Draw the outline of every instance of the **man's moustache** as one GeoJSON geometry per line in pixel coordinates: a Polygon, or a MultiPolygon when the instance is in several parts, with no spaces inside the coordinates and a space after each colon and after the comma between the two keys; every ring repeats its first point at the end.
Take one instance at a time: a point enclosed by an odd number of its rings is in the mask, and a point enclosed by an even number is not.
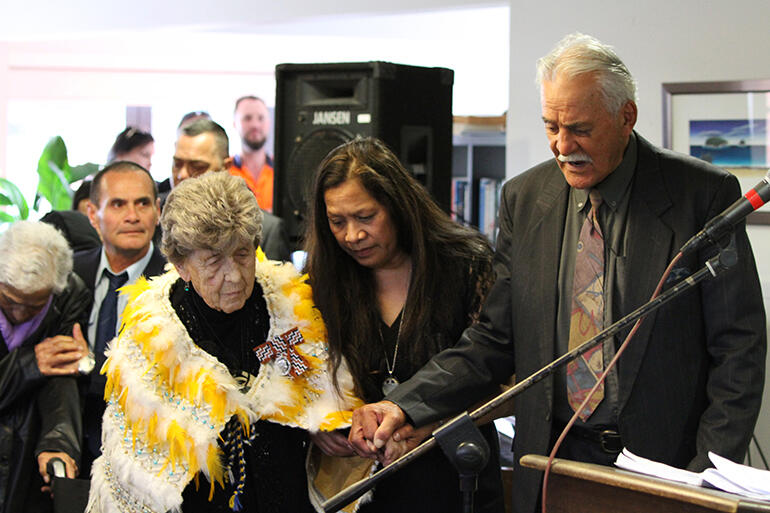
{"type": "Polygon", "coordinates": [[[561,155],[561,154],[556,157],[559,161],[564,163],[569,162],[582,162],[593,163],[591,157],[586,154],[582,153],[575,153],[567,155],[561,155]]]}

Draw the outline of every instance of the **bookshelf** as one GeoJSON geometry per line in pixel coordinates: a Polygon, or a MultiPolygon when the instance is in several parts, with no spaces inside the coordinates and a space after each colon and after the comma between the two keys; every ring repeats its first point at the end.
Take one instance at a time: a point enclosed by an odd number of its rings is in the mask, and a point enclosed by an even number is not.
{"type": "Polygon", "coordinates": [[[505,179],[505,131],[500,129],[489,129],[488,125],[474,126],[474,124],[458,123],[455,117],[455,133],[453,137],[452,176],[452,201],[453,217],[459,222],[478,228],[493,241],[496,231],[496,215],[499,202],[499,190],[505,179]]]}

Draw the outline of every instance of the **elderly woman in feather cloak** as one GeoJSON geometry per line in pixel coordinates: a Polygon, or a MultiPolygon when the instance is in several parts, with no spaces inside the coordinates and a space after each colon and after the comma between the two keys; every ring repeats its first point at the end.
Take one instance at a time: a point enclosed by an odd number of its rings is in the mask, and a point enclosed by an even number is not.
{"type": "Polygon", "coordinates": [[[103,422],[103,454],[94,464],[88,511],[186,512],[208,511],[311,512],[304,468],[308,432],[328,431],[348,426],[350,409],[360,403],[352,394],[352,380],[346,372],[338,373],[336,387],[326,369],[325,327],[313,304],[310,288],[291,265],[268,261],[258,248],[262,215],[256,200],[243,181],[226,173],[210,173],[181,183],[171,193],[162,212],[163,252],[173,266],[163,276],[125,288],[129,298],[120,335],[113,341],[103,370],[108,376],[105,398],[108,403],[103,422]]]}

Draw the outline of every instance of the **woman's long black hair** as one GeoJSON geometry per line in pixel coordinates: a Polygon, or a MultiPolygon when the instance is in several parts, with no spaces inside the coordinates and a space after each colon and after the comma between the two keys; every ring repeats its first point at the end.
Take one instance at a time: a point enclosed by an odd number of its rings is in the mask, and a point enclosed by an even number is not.
{"type": "Polygon", "coordinates": [[[310,221],[305,233],[305,249],[308,253],[305,268],[310,277],[314,300],[326,323],[331,360],[335,375],[344,355],[354,379],[357,391],[361,396],[371,351],[381,351],[377,334],[380,318],[376,294],[376,284],[372,270],[359,264],[340,247],[329,227],[324,196],[326,191],[352,179],[357,179],[373,198],[385,207],[396,229],[399,247],[412,258],[412,276],[407,301],[403,311],[400,339],[405,346],[402,353],[414,369],[423,365],[431,356],[457,340],[442,340],[438,332],[455,331],[446,328],[469,325],[472,319],[458,319],[449,306],[456,303],[465,281],[456,277],[472,272],[481,279],[474,285],[473,302],[467,312],[477,314],[484,295],[493,281],[491,249],[487,240],[477,231],[460,226],[438,207],[426,190],[402,165],[385,144],[375,138],[357,138],[333,150],[321,163],[316,175],[312,193],[310,221]]]}

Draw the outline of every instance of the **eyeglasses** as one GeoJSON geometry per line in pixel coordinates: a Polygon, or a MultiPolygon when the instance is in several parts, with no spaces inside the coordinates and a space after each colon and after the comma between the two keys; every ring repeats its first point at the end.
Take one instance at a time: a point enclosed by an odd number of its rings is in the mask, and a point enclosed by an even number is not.
{"type": "Polygon", "coordinates": [[[50,296],[50,292],[46,294],[44,300],[40,299],[27,302],[28,297],[12,297],[4,290],[4,286],[0,286],[0,307],[3,311],[8,312],[12,310],[18,312],[23,312],[30,317],[41,311],[46,305],[50,296]]]}
{"type": "Polygon", "coordinates": [[[177,173],[186,167],[188,170],[189,177],[195,177],[205,173],[211,168],[211,164],[205,161],[197,160],[189,160],[173,157],[172,169],[174,173],[177,173]]]}

